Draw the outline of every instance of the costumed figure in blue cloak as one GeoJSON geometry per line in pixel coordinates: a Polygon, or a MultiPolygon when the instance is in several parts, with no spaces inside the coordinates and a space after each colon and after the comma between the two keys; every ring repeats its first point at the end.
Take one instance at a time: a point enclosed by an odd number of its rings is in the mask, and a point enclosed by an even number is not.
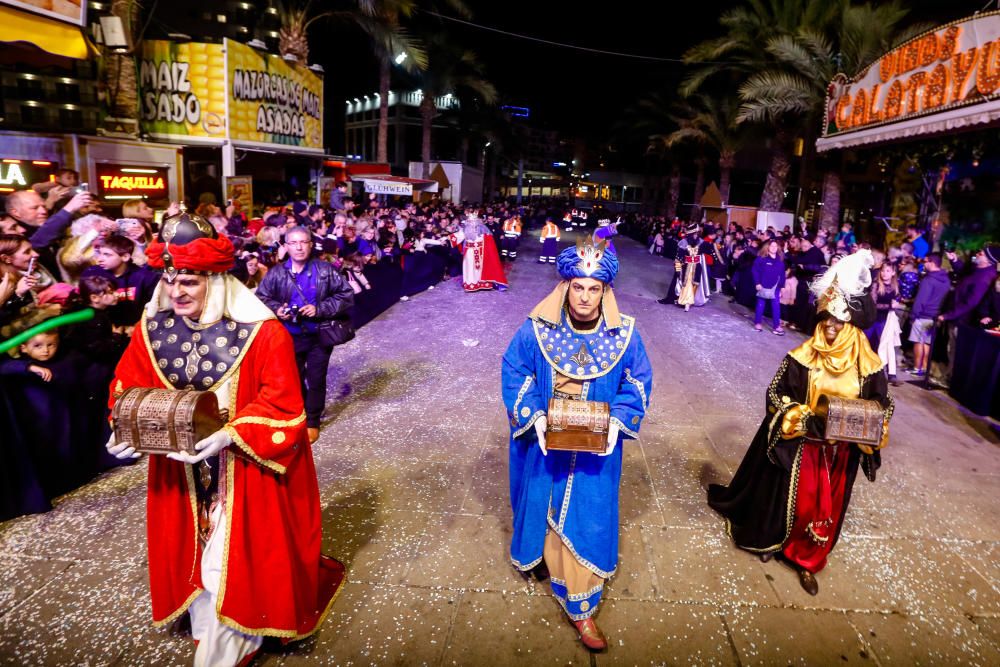
{"type": "Polygon", "coordinates": [[[618,270],[618,259],[601,244],[596,246],[582,241],[558,254],[557,269],[562,279],[554,291],[533,309],[527,321],[518,329],[503,358],[502,391],[511,430],[509,450],[510,493],[513,512],[512,563],[521,572],[533,571],[540,580],[550,574],[553,594],[575,626],[585,646],[597,651],[608,645],[593,619],[606,581],[616,572],[618,557],[619,494],[622,460],[620,441],[636,438],[651,394],[652,369],[633,317],[621,314],[610,286],[618,270]],[[607,448],[601,453],[546,450],[548,400],[552,397],[609,403],[610,415],[607,448]]]}
{"type": "Polygon", "coordinates": [[[598,227],[593,234],[593,243],[598,244],[604,241],[607,245],[607,250],[611,253],[616,254],[612,239],[613,236],[618,234],[618,226],[623,222],[619,216],[613,224],[606,214],[598,219],[598,227]]]}

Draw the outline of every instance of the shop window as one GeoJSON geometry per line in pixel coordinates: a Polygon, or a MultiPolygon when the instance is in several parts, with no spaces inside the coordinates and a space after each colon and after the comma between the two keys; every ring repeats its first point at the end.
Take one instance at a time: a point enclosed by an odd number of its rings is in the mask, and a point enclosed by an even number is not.
{"type": "Polygon", "coordinates": [[[69,83],[57,81],[55,88],[56,92],[56,99],[61,102],[70,103],[81,103],[81,96],[80,85],[75,82],[69,83]]]}
{"type": "Polygon", "coordinates": [[[41,79],[34,77],[31,78],[19,77],[17,81],[17,97],[22,100],[42,100],[44,96],[43,88],[41,79]]]}
{"type": "Polygon", "coordinates": [[[61,108],[59,111],[59,120],[60,126],[69,129],[81,129],[84,125],[84,120],[82,111],[78,109],[71,109],[61,108]]]}
{"type": "Polygon", "coordinates": [[[20,106],[21,124],[28,126],[38,126],[45,125],[47,116],[45,108],[40,105],[33,105],[25,104],[20,106]]]}

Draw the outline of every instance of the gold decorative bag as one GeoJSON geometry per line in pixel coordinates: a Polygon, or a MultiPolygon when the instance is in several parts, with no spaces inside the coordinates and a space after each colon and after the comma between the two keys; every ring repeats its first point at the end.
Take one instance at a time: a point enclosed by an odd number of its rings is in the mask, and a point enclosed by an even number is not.
{"type": "Polygon", "coordinates": [[[550,398],[548,406],[546,441],[546,449],[602,453],[606,451],[610,417],[609,404],[605,402],[587,401],[558,398],[550,398]]]}
{"type": "Polygon", "coordinates": [[[188,389],[181,390],[133,387],[126,390],[115,403],[112,413],[112,422],[116,443],[125,443],[142,453],[159,454],[178,452],[195,453],[194,444],[222,428],[228,420],[228,411],[219,409],[217,398],[213,392],[188,389]]]}
{"type": "Polygon", "coordinates": [[[877,448],[880,444],[883,432],[883,421],[884,415],[882,406],[877,401],[834,397],[824,394],[818,399],[814,414],[825,420],[824,439],[855,443],[877,448]]]}

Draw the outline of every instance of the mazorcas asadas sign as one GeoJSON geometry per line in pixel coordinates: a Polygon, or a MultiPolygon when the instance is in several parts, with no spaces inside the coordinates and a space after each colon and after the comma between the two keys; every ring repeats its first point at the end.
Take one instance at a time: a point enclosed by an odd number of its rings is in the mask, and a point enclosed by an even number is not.
{"type": "Polygon", "coordinates": [[[304,66],[293,67],[278,56],[259,52],[243,44],[227,40],[225,44],[227,55],[230,137],[234,141],[289,145],[323,150],[322,123],[323,80],[304,66]]]}
{"type": "Polygon", "coordinates": [[[293,67],[277,56],[262,54],[241,43],[225,40],[224,44],[176,43],[167,41],[145,40],[140,65],[140,111],[144,129],[154,138],[178,141],[194,137],[267,145],[286,145],[323,151],[322,114],[323,79],[304,67],[293,67]]]}
{"type": "Polygon", "coordinates": [[[1000,11],[978,15],[946,25],[912,39],[882,56],[852,80],[840,74],[830,85],[825,113],[823,137],[832,137],[960,108],[987,103],[1000,98],[1000,11]]]}

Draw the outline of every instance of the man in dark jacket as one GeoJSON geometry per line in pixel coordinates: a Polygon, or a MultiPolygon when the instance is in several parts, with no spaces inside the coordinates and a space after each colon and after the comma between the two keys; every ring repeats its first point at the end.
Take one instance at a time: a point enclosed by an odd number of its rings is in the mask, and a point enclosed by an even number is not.
{"type": "Polygon", "coordinates": [[[952,287],[947,273],[941,269],[941,254],[931,253],[925,257],[924,264],[925,276],[921,279],[911,312],[912,319],[909,340],[914,343],[914,365],[910,373],[917,376],[924,376],[928,367],[935,320],[938,316],[944,300],[952,287]]]}
{"type": "Polygon", "coordinates": [[[312,257],[313,239],[309,229],[297,225],[285,232],[285,244],[289,259],[276,265],[269,270],[257,290],[256,296],[275,313],[292,336],[305,404],[306,423],[311,443],[318,438],[320,422],[326,398],[327,373],[332,346],[324,342],[320,331],[322,323],[346,317],[346,310],[353,305],[354,291],[330,263],[312,257]]]}
{"type": "Polygon", "coordinates": [[[44,200],[38,193],[32,190],[11,192],[6,199],[6,210],[11,217],[24,227],[26,236],[35,250],[39,252],[41,263],[55,276],[61,275],[55,256],[56,247],[73,220],[77,212],[94,204],[92,196],[86,192],[77,193],[56,213],[49,216],[44,200]]]}

